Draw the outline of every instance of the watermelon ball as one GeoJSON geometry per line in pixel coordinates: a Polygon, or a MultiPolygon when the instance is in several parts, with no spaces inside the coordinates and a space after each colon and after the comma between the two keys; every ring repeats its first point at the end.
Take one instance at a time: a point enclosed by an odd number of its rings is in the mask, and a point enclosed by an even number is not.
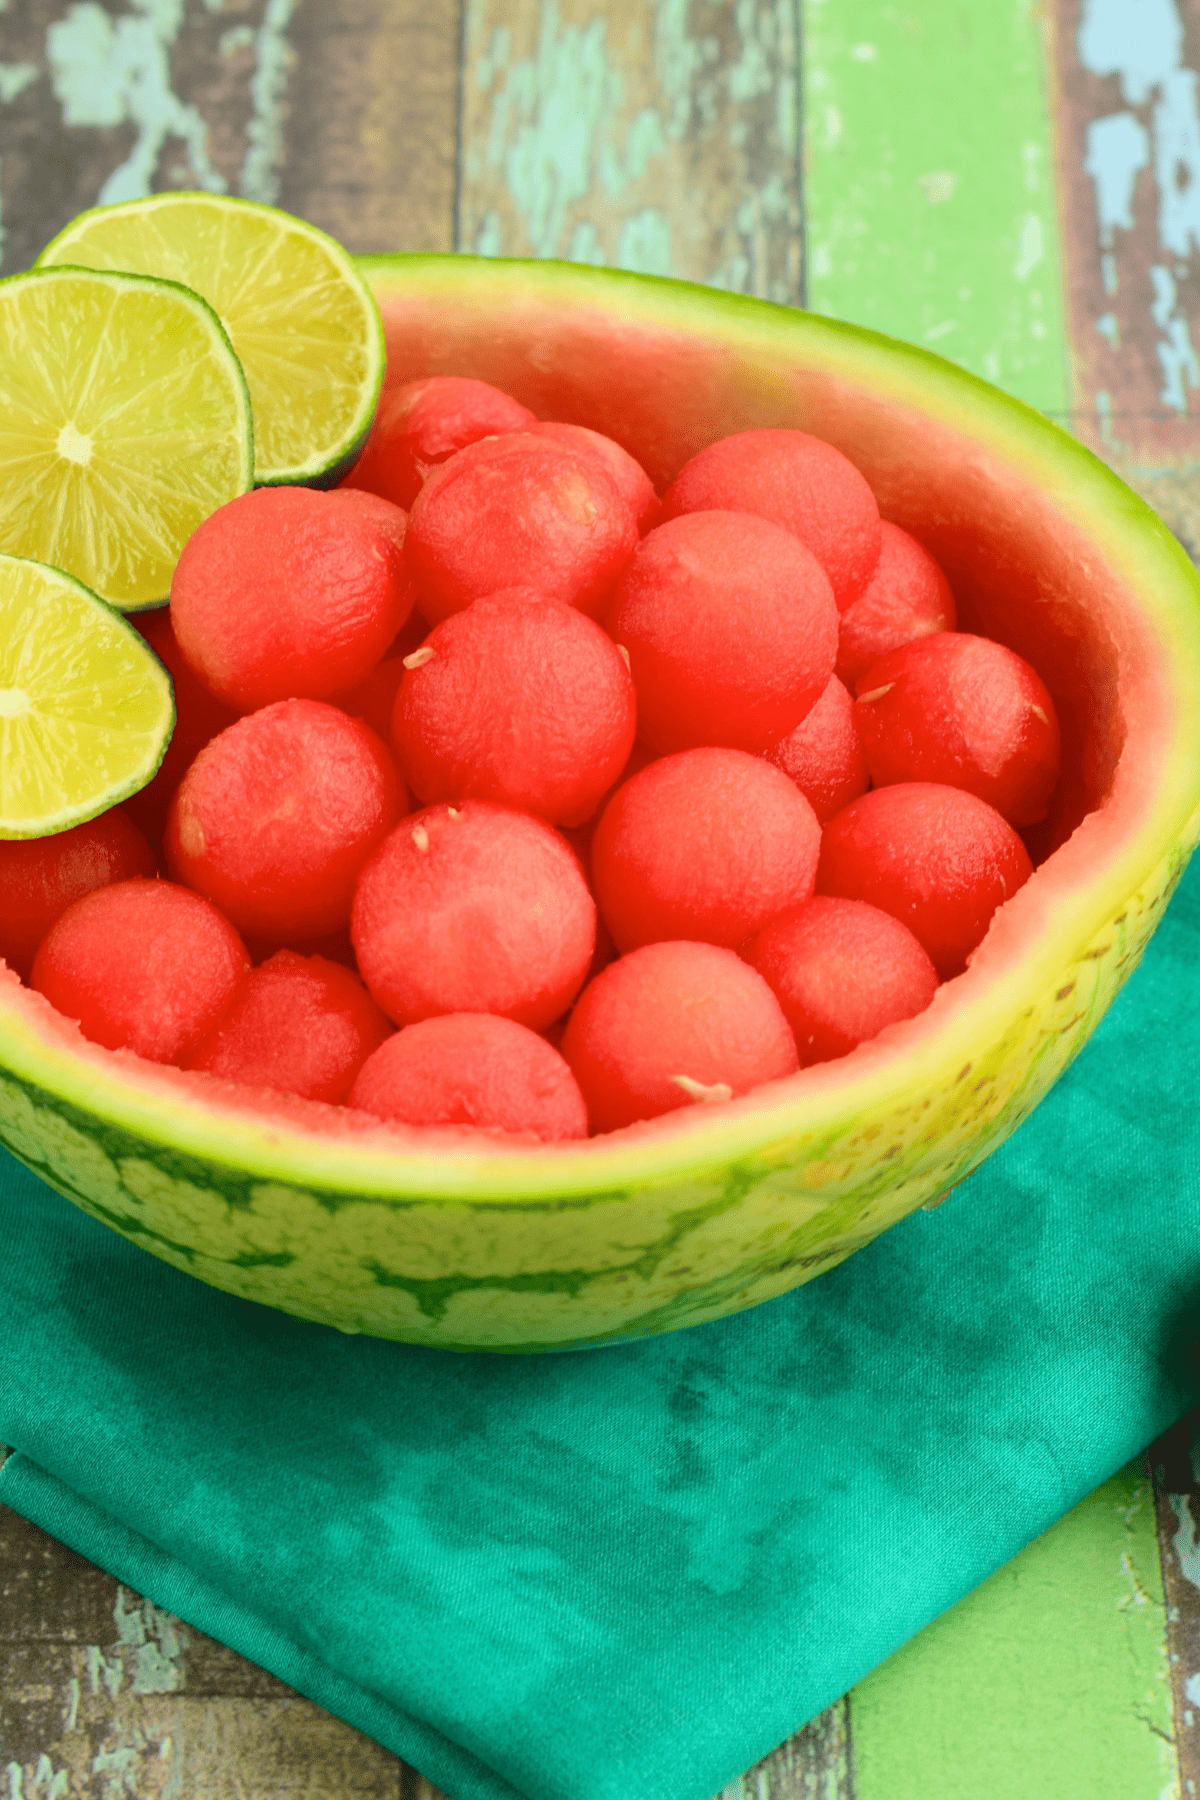
{"type": "Polygon", "coordinates": [[[185,659],[211,692],[233,709],[244,713],[286,698],[328,699],[355,686],[386,653],[412,607],[412,589],[403,555],[363,512],[338,497],[299,487],[254,489],[219,508],[190,536],[171,581],[170,620],[185,659]]]}
{"type": "Polygon", "coordinates": [[[536,422],[534,414],[506,393],[482,381],[456,376],[427,376],[384,391],[368,441],[357,463],[336,492],[369,490],[406,509],[411,507],[427,477],[460,449],[485,437],[522,431],[536,422]]]}
{"type": "Polygon", "coordinates": [[[353,487],[340,487],[326,493],[326,498],[350,510],[355,515],[365,519],[389,542],[396,551],[402,553],[407,529],[407,511],[385,498],[367,490],[353,487]]]}
{"type": "Polygon", "coordinates": [[[434,624],[467,607],[472,601],[512,586],[515,580],[595,617],[603,612],[623,566],[639,541],[635,515],[599,458],[525,431],[488,439],[458,452],[429,478],[412,507],[406,540],[406,558],[415,580],[419,609],[434,624]]]}
{"type": "Polygon", "coordinates": [[[874,1037],[888,1025],[915,1016],[928,1006],[939,984],[936,971],[925,949],[903,923],[876,907],[857,900],[819,896],[774,918],[740,952],[748,963],[760,973],[778,999],[794,1035],[802,1068],[837,1058],[874,1037]]]}
{"type": "Polygon", "coordinates": [[[388,748],[366,727],[327,703],[301,699],[278,702],[238,721],[202,750],[180,785],[171,807],[164,846],[171,876],[215,902],[249,937],[294,943],[323,936],[347,925],[358,871],[407,809],[407,796],[388,748]]]}
{"type": "Polygon", "coordinates": [[[786,773],[809,801],[821,824],[869,789],[869,775],[854,719],[854,704],[848,691],[836,676],[832,676],[821,696],[794,731],[771,750],[769,760],[786,773]]]}
{"type": "Polygon", "coordinates": [[[51,927],[34,958],[31,983],[61,1014],[77,1021],[85,1038],[112,1049],[127,1048],[156,1063],[176,1063],[222,1014],[250,966],[246,949],[232,924],[205,898],[166,881],[135,878],[99,888],[74,902],[51,927]]]}
{"type": "Polygon", "coordinates": [[[839,612],[845,611],[862,593],[879,558],[881,540],[878,504],[867,482],[851,461],[829,443],[799,431],[784,429],[757,429],[734,434],[709,445],[686,463],[663,496],[662,520],[701,510],[731,510],[759,515],[794,533],[813,553],[829,578],[839,612]]]}
{"type": "Polygon", "coordinates": [[[214,696],[185,661],[171,626],[169,610],[165,607],[133,615],[130,619],[171,676],[177,720],[161,765],[149,783],[123,803],[131,819],[152,842],[161,842],[170,803],[178,784],[201,748],[236,719],[237,713],[214,696]]]}
{"type": "Polygon", "coordinates": [[[1017,833],[989,803],[956,787],[920,782],[878,788],[852,803],[825,825],[815,892],[865,901],[904,923],[923,945],[942,981],[962,973],[972,952],[982,940],[998,906],[1013,896],[1033,872],[1029,857],[1017,833]]]}
{"type": "Polygon", "coordinates": [[[841,617],[837,666],[838,677],[851,689],[868,667],[890,651],[917,638],[956,629],[956,609],[953,593],[939,565],[922,545],[902,529],[885,520],[881,522],[881,547],[879,560],[862,594],[841,617]]]}
{"type": "Polygon", "coordinates": [[[153,878],[158,872],[158,859],[144,836],[126,814],[120,806],[71,829],[48,836],[25,840],[0,840],[0,959],[27,981],[37,948],[48,931],[69,905],[91,891],[135,877],[153,878]]]}
{"type": "Polygon", "coordinates": [[[452,1013],[407,1026],[374,1052],[360,1071],[350,1095],[350,1105],[383,1119],[416,1126],[453,1125],[531,1134],[546,1142],[587,1137],[587,1108],[575,1077],[559,1052],[542,1036],[511,1019],[487,1013],[452,1013]]]}
{"type": "Polygon", "coordinates": [[[409,786],[425,802],[475,797],[517,807],[559,825],[586,821],[619,776],[632,750],[636,729],[636,698],[630,672],[618,649],[598,624],[572,607],[525,589],[513,589],[479,601],[438,625],[403,676],[393,713],[392,742],[409,786]]]}
{"type": "Polygon", "coordinates": [[[344,1103],[364,1062],[394,1032],[390,1021],[377,1009],[359,978],[347,968],[319,956],[301,956],[285,948],[245,976],[217,1023],[187,1051],[183,1066],[245,1085],[275,1090],[330,1104],[344,1103]]]}
{"type": "Polygon", "coordinates": [[[616,945],[622,953],[655,941],[693,939],[724,946],[737,946],[775,914],[812,896],[822,833],[811,805],[790,779],[772,764],[739,750],[707,747],[689,750],[654,761],[620,788],[606,807],[591,843],[591,869],[596,898],[616,945]]]}
{"type": "Polygon", "coordinates": [[[551,827],[530,815],[480,800],[466,800],[459,807],[433,806],[408,816],[389,835],[362,871],[354,898],[351,932],[359,967],[375,1002],[399,1025],[457,1011],[497,1013],[537,1030],[549,1025],[565,1011],[583,984],[596,940],[596,907],[575,853],[551,827]]]}
{"type": "Polygon", "coordinates": [[[588,986],[571,1012],[561,1049],[583,1092],[593,1132],[607,1132],[687,1106],[727,1100],[792,1073],[799,1067],[796,1046],[784,1013],[763,977],[728,949],[692,941],[647,944],[609,965],[588,986]]]}
{"type": "Polygon", "coordinates": [[[405,655],[388,655],[348,694],[338,696],[335,703],[353,718],[359,719],[386,742],[390,740],[392,720],[397,696],[405,674],[405,655]]]}
{"type": "Polygon", "coordinates": [[[533,434],[545,436],[577,450],[597,456],[608,470],[635,516],[639,532],[643,535],[657,523],[661,508],[661,502],[648,475],[637,460],[613,439],[582,425],[559,422],[539,422],[525,428],[533,434]]]}
{"type": "Polygon", "coordinates": [[[751,514],[713,510],[684,515],[658,527],[643,540],[624,569],[605,622],[609,634],[628,651],[637,698],[639,734],[660,753],[713,745],[763,753],[795,728],[823,692],[832,674],[837,646],[837,614],[829,581],[813,554],[790,532],[751,514]]]}
{"type": "Polygon", "coordinates": [[[1001,643],[968,634],[945,633],[915,640],[879,660],[858,680],[855,721],[875,788],[899,782],[928,781],[961,788],[986,801],[1018,828],[1044,820],[1059,772],[1060,733],[1053,700],[1031,665],[1001,643]]]}

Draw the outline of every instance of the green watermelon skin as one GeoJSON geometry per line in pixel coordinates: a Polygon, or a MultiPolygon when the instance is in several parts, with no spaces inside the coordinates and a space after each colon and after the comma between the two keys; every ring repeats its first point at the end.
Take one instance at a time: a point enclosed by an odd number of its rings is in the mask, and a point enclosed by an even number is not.
{"type": "Polygon", "coordinates": [[[967,1064],[917,1086],[889,1113],[784,1137],[742,1158],[693,1167],[671,1181],[521,1202],[511,1199],[428,1200],[310,1185],[154,1140],[13,1073],[0,1075],[0,1141],[50,1186],[134,1243],[218,1288],[339,1329],[455,1350],[546,1351],[641,1337],[703,1322],[776,1296],[832,1267],[914,1209],[942,1198],[1021,1123],[1080,1049],[1137,961],[1200,832],[1199,813],[1188,838],[1062,972],[1053,989],[967,1064]]]}
{"type": "Polygon", "coordinates": [[[848,1057],[746,1097],[563,1150],[436,1140],[105,1052],[0,970],[0,1142],[73,1203],[153,1254],[221,1289],[336,1328],[462,1351],[550,1351],[642,1337],[713,1319],[778,1295],[830,1268],[920,1205],[938,1202],[1022,1122],[1086,1041],[1138,960],[1200,833],[1200,583],[1170,533],[1111,473],[1051,424],[926,352],[767,304],[607,271],[418,257],[362,260],[389,334],[389,381],[439,367],[496,381],[539,410],[613,431],[663,480],[703,441],[752,424],[795,424],[837,441],[866,469],[891,518],[915,526],[963,578],[976,616],[991,626],[1024,582],[1030,596],[1009,637],[1069,608],[1097,613],[1095,639],[1080,650],[1085,701],[1112,710],[1088,740],[1075,783],[1093,810],[999,917],[972,967],[923,1014],[848,1057]]]}

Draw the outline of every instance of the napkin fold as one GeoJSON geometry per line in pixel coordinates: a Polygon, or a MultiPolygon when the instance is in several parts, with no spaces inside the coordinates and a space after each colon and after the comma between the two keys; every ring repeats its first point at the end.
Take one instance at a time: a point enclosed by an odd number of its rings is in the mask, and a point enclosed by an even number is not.
{"type": "Polygon", "coordinates": [[[0,1471],[0,1499],[164,1608],[233,1647],[399,1754],[457,1800],[707,1800],[1098,1485],[1200,1398],[1200,865],[1186,877],[1139,969],[1089,1046],[1028,1123],[937,1211],[919,1213],[812,1284],[745,1314],[662,1338],[555,1357],[461,1356],[341,1334],[208,1289],[106,1231],[5,1157],[0,1175],[0,1436],[18,1451],[0,1471]]]}

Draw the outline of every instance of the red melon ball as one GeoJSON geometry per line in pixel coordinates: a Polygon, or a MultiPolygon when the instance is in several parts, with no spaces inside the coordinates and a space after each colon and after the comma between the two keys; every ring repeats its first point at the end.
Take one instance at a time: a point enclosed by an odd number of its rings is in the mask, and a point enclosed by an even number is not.
{"type": "Polygon", "coordinates": [[[912,641],[873,664],[859,679],[855,721],[875,787],[923,780],[961,788],[988,802],[1014,826],[1028,826],[1045,819],[1059,772],[1060,732],[1052,697],[1033,668],[1013,651],[991,640],[963,633],[942,633],[912,641]]]}
{"type": "Polygon", "coordinates": [[[407,513],[404,508],[370,491],[352,486],[342,486],[326,493],[326,497],[372,524],[397,552],[402,553],[407,529],[407,513]]]}
{"type": "Polygon", "coordinates": [[[393,713],[391,740],[410,788],[425,802],[478,797],[532,812],[554,824],[577,824],[588,818],[621,772],[632,750],[636,728],[636,698],[630,673],[616,646],[596,623],[572,607],[522,588],[477,601],[437,626],[402,678],[393,713]]]}
{"type": "Polygon", "coordinates": [[[236,711],[246,712],[286,698],[328,699],[353,687],[382,658],[406,620],[413,596],[404,557],[361,509],[313,489],[282,487],[253,490],[220,507],[192,534],[179,558],[171,584],[170,620],[184,658],[212,693],[236,711]]]}
{"type": "Polygon", "coordinates": [[[892,1024],[916,1015],[928,1006],[939,984],[936,971],[924,948],[905,925],[880,909],[857,900],[819,896],[774,918],[743,947],[742,957],[762,975],[778,999],[794,1035],[802,1068],[840,1057],[892,1024]]]}
{"type": "Polygon", "coordinates": [[[156,1063],[176,1063],[222,1014],[250,966],[245,946],[229,921],[204,898],[169,882],[137,878],[102,887],[74,902],[51,927],[34,960],[31,983],[60,1013],[78,1022],[85,1038],[112,1049],[127,1048],[156,1063]]]}
{"type": "Polygon", "coordinates": [[[885,520],[881,522],[881,548],[877,565],[861,595],[841,617],[836,673],[850,690],[867,668],[888,652],[919,637],[956,629],[955,601],[947,579],[929,552],[905,531],[885,520]]]}
{"type": "Polygon", "coordinates": [[[290,1093],[303,1098],[334,1104],[344,1102],[364,1062],[394,1032],[390,1021],[377,1009],[358,976],[336,962],[283,950],[245,976],[215,1026],[189,1049],[182,1066],[246,1085],[290,1093]]]}
{"type": "Polygon", "coordinates": [[[459,807],[433,806],[406,817],[363,868],[354,899],[351,933],[360,970],[375,1001],[398,1025],[457,1011],[497,1013],[539,1030],[564,1013],[585,980],[596,939],[596,907],[576,855],[552,827],[527,814],[479,800],[467,800],[459,807]]]}
{"type": "Polygon", "coordinates": [[[600,460],[543,437],[524,432],[487,439],[458,452],[430,477],[412,508],[406,540],[406,558],[416,583],[420,611],[434,624],[467,607],[472,601],[512,586],[515,578],[548,597],[558,599],[594,617],[604,610],[620,572],[639,539],[635,516],[600,460]]]}
{"type": "Polygon", "coordinates": [[[558,422],[539,422],[525,428],[534,434],[552,438],[568,447],[595,455],[601,460],[634,514],[639,530],[643,535],[657,523],[661,508],[661,502],[648,475],[637,460],[613,439],[584,426],[558,422]]]}
{"type": "Polygon", "coordinates": [[[37,949],[53,924],[73,902],[96,889],[135,877],[153,878],[158,872],[158,859],[147,840],[121,808],[113,808],[94,819],[57,834],[29,840],[0,840],[0,958],[27,981],[37,949]]]}
{"type": "Polygon", "coordinates": [[[869,792],[836,815],[824,828],[816,885],[816,893],[863,900],[905,923],[923,946],[942,981],[960,974],[983,937],[997,908],[1017,892],[1033,872],[1029,856],[1013,828],[986,802],[960,789],[923,782],[894,785],[869,792]]]}
{"type": "Polygon", "coordinates": [[[591,843],[591,871],[597,900],[617,947],[624,952],[655,941],[694,939],[725,946],[738,945],[776,913],[811,897],[820,847],[820,827],[810,804],[787,776],[764,760],[731,748],[698,748],[654,761],[619,789],[605,809],[591,843]]]}
{"type": "Polygon", "coordinates": [[[832,673],[837,644],[837,614],[829,581],[813,555],[793,534],[749,513],[707,511],[684,515],[658,527],[643,540],[625,568],[605,621],[609,634],[628,651],[637,696],[639,733],[645,742],[662,753],[715,745],[762,753],[797,726],[825,688],[832,673]]]}
{"type": "Polygon", "coordinates": [[[564,1058],[545,1038],[513,1020],[492,1014],[453,1013],[412,1024],[393,1036],[364,1063],[349,1098],[352,1106],[386,1120],[417,1126],[451,1125],[530,1134],[544,1141],[579,1139],[588,1135],[587,1109],[580,1088],[564,1058]]]}
{"type": "Polygon", "coordinates": [[[536,422],[534,414],[506,393],[485,382],[457,376],[428,376],[384,390],[365,449],[338,491],[369,490],[406,509],[411,507],[427,477],[458,451],[482,438],[525,430],[536,422]]]}
{"type": "Polygon", "coordinates": [[[186,661],[173,632],[169,610],[165,607],[130,616],[133,623],[171,676],[177,718],[164,758],[151,782],[123,803],[131,819],[153,843],[162,841],[168,810],[177,785],[202,747],[236,720],[237,712],[215,697],[186,661]]]}
{"type": "Polygon", "coordinates": [[[794,730],[771,750],[769,760],[785,772],[805,795],[822,824],[868,789],[870,778],[855,723],[852,697],[837,677],[833,675],[818,701],[794,730]]]}
{"type": "Polygon", "coordinates": [[[611,963],[589,985],[572,1011],[561,1048],[584,1094],[593,1132],[610,1131],[684,1107],[727,1100],[794,1072],[798,1066],[796,1046],[784,1014],[766,982],[731,950],[700,942],[654,942],[611,963]]]}
{"type": "Polygon", "coordinates": [[[405,675],[405,655],[388,655],[349,693],[337,697],[336,704],[353,718],[359,719],[386,742],[390,741],[395,702],[405,675]]]}
{"type": "Polygon", "coordinates": [[[709,445],[686,463],[663,496],[662,520],[701,510],[730,510],[757,514],[794,533],[811,551],[828,575],[839,611],[845,611],[863,591],[878,560],[881,540],[879,510],[871,489],[853,463],[832,445],[798,430],[756,429],[734,434],[709,445]]]}
{"type": "Polygon", "coordinates": [[[164,846],[171,876],[214,901],[249,937],[295,943],[336,931],[348,923],[358,871],[407,809],[407,797],[388,748],[366,727],[331,705],[307,699],[278,702],[237,722],[202,750],[180,785],[172,805],[164,846]]]}

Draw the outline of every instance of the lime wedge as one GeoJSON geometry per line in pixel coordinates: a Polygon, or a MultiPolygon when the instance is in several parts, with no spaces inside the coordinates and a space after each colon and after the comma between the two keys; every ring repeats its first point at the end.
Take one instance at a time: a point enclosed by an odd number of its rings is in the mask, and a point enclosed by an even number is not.
{"type": "Polygon", "coordinates": [[[253,405],[256,481],[259,485],[291,483],[330,487],[352,464],[370,427],[384,372],[385,350],[382,322],[369,288],[337,241],[300,219],[256,202],[202,193],[170,192],[84,212],[44,249],[37,266],[75,264],[98,269],[135,271],[180,282],[200,293],[221,317],[246,374],[253,405]]]}
{"type": "Polygon", "coordinates": [[[249,398],[239,364],[215,314],[199,296],[170,282],[63,267],[0,280],[0,550],[66,569],[111,604],[133,611],[166,598],[176,560],[188,537],[214,510],[253,485],[253,443],[249,398]]]}
{"type": "Polygon", "coordinates": [[[0,553],[0,839],[36,837],[62,831],[95,816],[146,785],[159,766],[173,731],[175,713],[171,680],[135,628],[69,574],[31,560],[0,553]]]}

